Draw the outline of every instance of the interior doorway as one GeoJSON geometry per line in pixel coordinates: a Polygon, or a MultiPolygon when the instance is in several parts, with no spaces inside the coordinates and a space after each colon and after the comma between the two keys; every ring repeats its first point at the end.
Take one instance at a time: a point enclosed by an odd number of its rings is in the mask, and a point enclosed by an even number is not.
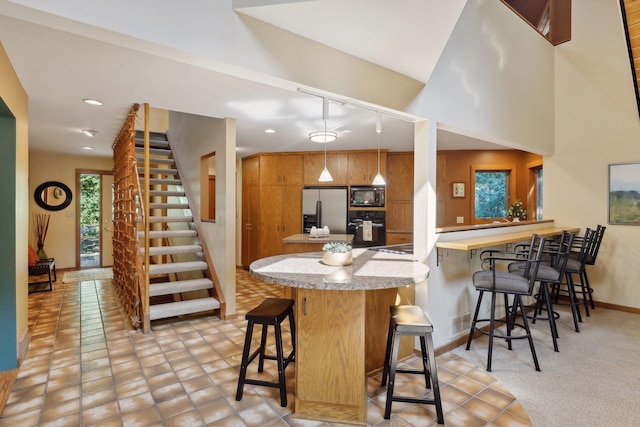
{"type": "Polygon", "coordinates": [[[112,241],[113,233],[113,175],[111,171],[88,170],[76,170],[76,176],[78,200],[77,233],[77,245],[76,264],[81,268],[109,267],[113,265],[112,241]]]}

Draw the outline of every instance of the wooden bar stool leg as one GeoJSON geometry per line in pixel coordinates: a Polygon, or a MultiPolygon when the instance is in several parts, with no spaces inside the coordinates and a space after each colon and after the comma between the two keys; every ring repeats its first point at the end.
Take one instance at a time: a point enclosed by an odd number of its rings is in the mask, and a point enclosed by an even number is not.
{"type": "Polygon", "coordinates": [[[281,330],[280,324],[274,324],[275,331],[276,351],[277,363],[278,367],[279,389],[281,404],[282,407],[286,407],[287,405],[286,382],[285,373],[285,368],[283,346],[281,330]]]}
{"type": "Polygon", "coordinates": [[[390,322],[389,327],[387,339],[386,349],[384,363],[383,371],[383,375],[381,381],[381,386],[386,386],[389,374],[390,362],[391,358],[391,354],[393,335],[394,331],[392,322],[390,322]]]}
{"type": "Polygon", "coordinates": [[[236,396],[236,400],[239,401],[242,399],[244,384],[245,384],[246,374],[248,364],[249,354],[250,350],[253,330],[254,325],[252,321],[249,321],[247,327],[245,338],[245,341],[241,363],[240,370],[239,378],[236,396]]]}
{"type": "Polygon", "coordinates": [[[262,328],[262,332],[261,337],[259,357],[258,372],[261,373],[263,372],[264,368],[265,353],[267,337],[268,329],[268,325],[263,323],[262,328]]]}
{"type": "Polygon", "coordinates": [[[390,416],[393,397],[393,393],[395,382],[395,378],[397,366],[398,351],[399,343],[399,333],[394,331],[392,335],[392,345],[391,360],[389,370],[389,377],[387,389],[387,395],[384,418],[389,420],[390,416]]]}

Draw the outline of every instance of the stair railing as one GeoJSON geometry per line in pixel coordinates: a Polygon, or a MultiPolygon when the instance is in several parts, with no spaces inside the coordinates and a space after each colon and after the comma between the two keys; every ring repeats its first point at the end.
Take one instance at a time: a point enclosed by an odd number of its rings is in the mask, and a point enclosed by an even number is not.
{"type": "Polygon", "coordinates": [[[124,310],[134,328],[139,328],[147,312],[148,315],[148,290],[141,286],[144,282],[140,277],[139,259],[140,255],[137,235],[138,205],[137,200],[141,195],[137,172],[137,165],[135,153],[135,121],[140,104],[134,104],[129,112],[124,124],[112,146],[114,158],[114,236],[113,240],[114,260],[114,286],[119,297],[124,310]]]}

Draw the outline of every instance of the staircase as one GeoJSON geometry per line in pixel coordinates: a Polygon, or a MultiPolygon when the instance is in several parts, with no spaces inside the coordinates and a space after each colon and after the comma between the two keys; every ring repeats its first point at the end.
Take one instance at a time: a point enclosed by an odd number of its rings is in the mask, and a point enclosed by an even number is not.
{"type": "MultiPolygon", "coordinates": [[[[150,285],[149,290],[150,303],[149,312],[151,321],[190,314],[218,310],[221,304],[214,296],[214,286],[208,265],[205,259],[191,211],[166,135],[161,133],[150,133],[149,167],[150,183],[149,226],[150,285]]],[[[135,150],[140,183],[144,193],[144,134],[140,131],[136,131],[135,140],[135,150]]],[[[144,226],[140,223],[138,229],[138,240],[141,253],[144,260],[144,226]]],[[[142,211],[142,205],[137,207],[142,211]]]]}

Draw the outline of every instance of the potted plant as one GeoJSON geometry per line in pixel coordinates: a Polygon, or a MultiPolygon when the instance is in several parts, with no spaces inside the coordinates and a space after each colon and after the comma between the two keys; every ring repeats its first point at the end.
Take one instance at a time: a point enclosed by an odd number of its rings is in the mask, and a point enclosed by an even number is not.
{"type": "Polygon", "coordinates": [[[352,253],[352,249],[351,245],[346,242],[329,242],[324,245],[323,248],[324,253],[322,259],[324,264],[335,266],[340,266],[347,265],[351,264],[353,260],[352,253]]]}
{"type": "Polygon", "coordinates": [[[526,209],[524,209],[522,201],[518,198],[508,209],[507,213],[509,218],[514,222],[518,222],[521,219],[526,219],[526,215],[527,213],[526,209]]]}

